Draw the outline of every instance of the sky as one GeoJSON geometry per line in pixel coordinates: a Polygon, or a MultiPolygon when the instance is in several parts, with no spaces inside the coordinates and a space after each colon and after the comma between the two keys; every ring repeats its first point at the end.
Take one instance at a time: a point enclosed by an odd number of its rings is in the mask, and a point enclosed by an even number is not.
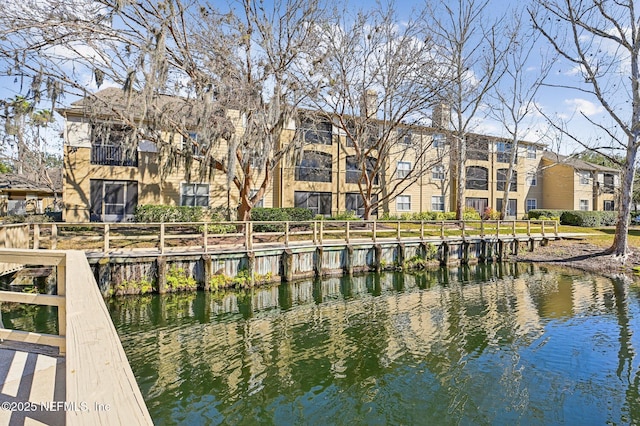
{"type": "MultiPolygon", "coordinates": [[[[543,115],[553,118],[558,123],[562,123],[575,138],[591,145],[597,141],[607,141],[611,138],[588,121],[609,122],[608,116],[597,100],[584,91],[567,89],[558,86],[579,84],[582,88],[586,87],[578,70],[566,60],[558,58],[553,65],[548,82],[554,87],[546,86],[541,87],[536,98],[536,104],[539,111],[534,111],[526,124],[521,138],[528,141],[546,143],[549,149],[565,154],[571,154],[584,149],[580,145],[558,132],[552,130],[547,119],[543,115]]],[[[507,136],[504,125],[488,116],[490,107],[486,105],[481,111],[476,121],[475,132],[498,136],[507,136]]],[[[541,58],[554,50],[547,42],[541,41],[526,70],[534,78],[540,71],[541,58]]],[[[413,7],[421,7],[422,1],[417,0],[406,0],[395,3],[400,19],[407,19],[411,16],[413,7]]],[[[2,79],[0,83],[0,97],[9,98],[19,93],[20,87],[19,83],[11,79],[2,79]]],[[[489,9],[495,15],[501,14],[514,4],[523,4],[507,0],[491,0],[489,9]]],[[[87,90],[97,89],[91,75],[85,75],[87,90]]],[[[366,8],[376,5],[373,0],[359,1],[355,7],[366,8]]],[[[76,99],[67,97],[63,103],[67,104],[76,99]]],[[[624,76],[611,72],[615,78],[624,78],[624,76]]],[[[627,95],[621,92],[621,100],[627,95]]],[[[46,3],[47,0],[37,0],[46,3]]],[[[617,67],[623,67],[624,63],[617,67]]],[[[623,103],[620,107],[625,108],[623,103]]]]}

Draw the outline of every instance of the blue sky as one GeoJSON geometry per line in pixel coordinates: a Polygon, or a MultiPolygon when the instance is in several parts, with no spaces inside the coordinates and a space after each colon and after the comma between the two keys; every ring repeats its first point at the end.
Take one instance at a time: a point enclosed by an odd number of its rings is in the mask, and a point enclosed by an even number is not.
{"type": "MultiPolygon", "coordinates": [[[[539,91],[536,102],[538,106],[546,115],[562,120],[569,130],[580,139],[588,143],[604,137],[581,113],[596,121],[607,120],[607,116],[600,105],[594,98],[583,92],[555,87],[542,87],[539,91]]],[[[570,154],[583,148],[557,132],[549,131],[549,125],[546,119],[538,114],[534,114],[522,138],[529,141],[548,143],[550,149],[566,154],[570,154]]],[[[551,72],[549,82],[559,85],[572,84],[580,81],[580,75],[573,66],[565,60],[561,59],[556,61],[551,72]]],[[[476,131],[497,136],[507,136],[503,126],[494,120],[479,115],[476,131]]],[[[19,93],[20,87],[13,79],[0,80],[0,92],[3,98],[12,97],[19,93]]],[[[418,0],[406,0],[395,4],[400,18],[408,18],[413,7],[421,7],[423,3],[418,0]]],[[[514,2],[506,0],[491,0],[490,10],[498,14],[515,4],[521,5],[523,2],[514,2]]],[[[373,7],[376,3],[372,0],[357,2],[351,2],[354,8],[365,8],[373,7]]],[[[528,69],[533,74],[539,71],[539,59],[534,56],[528,69]]],[[[547,53],[552,47],[542,41],[539,48],[541,55],[547,53]]],[[[94,90],[95,86],[87,75],[87,90],[94,90]]],[[[75,99],[68,97],[63,101],[67,104],[75,99]]],[[[42,108],[48,108],[47,104],[43,104],[42,108]]],[[[23,89],[22,94],[27,91],[23,89]]]]}

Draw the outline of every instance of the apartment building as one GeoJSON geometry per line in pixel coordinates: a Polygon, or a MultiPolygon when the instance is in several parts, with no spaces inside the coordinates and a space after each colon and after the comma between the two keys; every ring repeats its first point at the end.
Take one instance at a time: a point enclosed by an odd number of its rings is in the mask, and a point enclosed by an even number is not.
{"type": "MultiPolygon", "coordinates": [[[[284,143],[291,143],[295,137],[302,148],[299,155],[285,156],[273,172],[272,182],[258,205],[266,207],[305,207],[317,214],[327,216],[350,210],[363,215],[363,201],[359,181],[365,172],[373,184],[369,189],[379,204],[372,214],[373,219],[387,213],[393,215],[431,211],[451,211],[455,205],[455,170],[450,150],[453,134],[445,128],[446,110],[434,110],[434,127],[418,126],[396,127],[383,136],[389,143],[383,161],[378,161],[376,149],[369,151],[364,172],[357,161],[354,143],[350,140],[351,126],[356,126],[356,117],[332,117],[323,113],[305,111],[285,126],[284,143]]],[[[140,137],[134,144],[125,143],[131,135],[125,122],[115,119],[108,109],[120,108],[125,101],[120,90],[109,88],[95,94],[109,101],[110,108],[89,109],[85,98],[59,111],[65,118],[64,179],[63,196],[66,222],[107,221],[124,221],[132,219],[136,206],[145,204],[194,205],[235,209],[238,204],[238,192],[221,172],[201,177],[180,163],[169,170],[162,170],[160,156],[174,154],[198,139],[198,134],[190,134],[188,138],[167,132],[161,134],[166,143],[161,149],[150,141],[140,137]]],[[[486,207],[501,208],[511,150],[509,141],[484,135],[470,135],[468,142],[464,204],[482,212],[486,207]]],[[[546,191],[556,191],[558,179],[564,179],[564,167],[569,166],[582,173],[588,169],[577,169],[568,162],[558,162],[558,167],[548,167],[549,160],[541,144],[522,142],[518,144],[517,159],[507,209],[509,216],[520,217],[533,208],[556,208],[556,201],[567,197],[549,195],[546,191]]],[[[588,209],[612,208],[613,194],[603,192],[618,183],[614,170],[592,169],[592,193],[588,209]]],[[[170,96],[158,100],[163,108],[170,108],[174,119],[188,120],[193,113],[184,101],[170,96]]],[[[381,138],[385,123],[368,120],[366,137],[381,138]]],[[[242,117],[231,111],[234,126],[242,126],[242,117]]],[[[224,151],[228,148],[221,143],[216,149],[224,151]]],[[[199,161],[195,150],[192,161],[199,161]]],[[[579,200],[576,208],[584,207],[579,200]]]]}

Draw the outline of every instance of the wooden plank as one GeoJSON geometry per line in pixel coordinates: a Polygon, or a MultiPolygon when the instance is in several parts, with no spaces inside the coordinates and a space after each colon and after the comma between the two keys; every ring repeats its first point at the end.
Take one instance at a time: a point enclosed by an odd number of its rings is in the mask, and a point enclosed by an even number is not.
{"type": "Polygon", "coordinates": [[[11,340],[11,341],[40,344],[59,347],[64,347],[64,336],[60,336],[41,333],[27,332],[19,330],[4,329],[0,329],[0,339],[11,340]]]}
{"type": "Polygon", "coordinates": [[[65,304],[65,298],[61,296],[29,293],[24,293],[4,291],[0,291],[0,301],[5,302],[20,303],[40,305],[51,306],[61,306],[65,304]]]}
{"type": "Polygon", "coordinates": [[[15,263],[25,265],[37,265],[56,266],[65,260],[65,253],[60,251],[39,251],[36,257],[34,256],[32,251],[20,249],[0,249],[0,263],[15,263]]]}
{"type": "Polygon", "coordinates": [[[67,303],[67,369],[66,373],[67,401],[84,401],[93,409],[88,412],[66,412],[66,420],[68,425],[130,424],[135,425],[151,425],[152,421],[102,297],[83,252],[77,251],[68,251],[68,263],[74,267],[67,269],[66,291],[67,303]],[[96,403],[104,407],[108,404],[110,410],[95,410],[96,403]]]}

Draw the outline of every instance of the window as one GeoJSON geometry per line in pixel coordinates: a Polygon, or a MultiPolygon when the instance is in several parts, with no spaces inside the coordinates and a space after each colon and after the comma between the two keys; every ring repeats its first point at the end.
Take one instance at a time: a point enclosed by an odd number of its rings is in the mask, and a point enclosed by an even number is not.
{"type": "MultiPolygon", "coordinates": [[[[507,204],[507,208],[505,214],[505,216],[517,216],[517,200],[515,199],[509,199],[507,204]]],[[[497,211],[501,211],[502,210],[503,202],[502,198],[498,198],[497,200],[496,198],[496,207],[497,211]]]]}
{"type": "Polygon", "coordinates": [[[431,210],[434,211],[444,211],[444,196],[432,196],[431,199],[431,210]]]}
{"type": "MultiPolygon", "coordinates": [[[[497,169],[497,191],[505,191],[506,183],[506,177],[509,169],[497,169]]],[[[517,192],[517,173],[514,169],[509,189],[508,191],[517,192]]]]}
{"type": "Polygon", "coordinates": [[[587,171],[578,171],[580,185],[589,185],[590,183],[591,173],[587,171]]]}
{"type": "Polygon", "coordinates": [[[471,166],[466,168],[466,189],[487,190],[488,188],[488,171],[485,167],[471,166]]]}
{"type": "Polygon", "coordinates": [[[580,200],[579,203],[579,209],[582,211],[588,211],[589,209],[589,200],[580,200]]]}
{"type": "Polygon", "coordinates": [[[332,194],[329,192],[316,192],[294,191],[294,206],[296,207],[309,209],[316,215],[331,216],[332,198],[332,194]]]}
{"type": "Polygon", "coordinates": [[[94,125],[92,128],[91,164],[113,166],[138,167],[137,137],[134,131],[129,127],[117,125],[94,125]]]}
{"type": "Polygon", "coordinates": [[[304,151],[300,162],[296,167],[295,180],[298,181],[321,182],[332,182],[332,158],[331,154],[314,151],[304,151]]]}
{"type": "Polygon", "coordinates": [[[407,177],[410,173],[411,169],[411,163],[409,162],[399,161],[397,164],[397,177],[399,178],[403,178],[407,177]]]}
{"type": "Polygon", "coordinates": [[[486,198],[479,198],[469,197],[465,199],[465,205],[466,207],[470,207],[472,208],[481,214],[484,212],[488,205],[488,199],[486,198]]]}
{"type": "Polygon", "coordinates": [[[304,143],[331,145],[332,143],[332,123],[325,120],[315,120],[308,117],[301,118],[300,128],[304,143]]]}
{"type": "Polygon", "coordinates": [[[527,158],[530,159],[536,159],[537,154],[535,145],[527,145],[527,158]]]}
{"type": "Polygon", "coordinates": [[[604,211],[614,211],[614,206],[615,208],[614,201],[612,200],[605,200],[604,203],[604,211]]]}
{"type": "Polygon", "coordinates": [[[467,141],[467,158],[473,160],[479,160],[488,161],[489,157],[489,152],[488,150],[489,144],[487,139],[472,139],[467,141]]]}
{"type": "Polygon", "coordinates": [[[528,174],[527,172],[526,182],[528,185],[533,186],[537,186],[537,173],[535,172],[529,172],[528,174]]]}
{"type": "MultiPolygon", "coordinates": [[[[364,148],[372,147],[376,145],[380,136],[380,130],[378,126],[371,124],[357,124],[353,122],[349,122],[346,129],[347,135],[346,142],[348,147],[354,147],[357,140],[359,147],[364,148]]],[[[404,141],[403,143],[411,143],[411,134],[408,132],[408,140],[406,135],[403,137],[404,141]]]]}
{"type": "MultiPolygon", "coordinates": [[[[363,198],[360,193],[345,193],[345,201],[346,211],[353,211],[359,217],[364,217],[364,202],[363,198]]],[[[378,199],[376,194],[372,194],[372,204],[376,204],[378,199]]],[[[371,212],[371,215],[377,215],[377,209],[373,209],[371,212]]]]}
{"type": "Polygon", "coordinates": [[[444,166],[442,165],[437,165],[432,168],[432,179],[435,180],[444,180],[445,178],[445,173],[444,166]]]}
{"type": "Polygon", "coordinates": [[[615,178],[613,174],[605,173],[603,177],[603,181],[604,185],[603,185],[602,189],[604,193],[614,193],[615,183],[615,178]]]}
{"type": "Polygon", "coordinates": [[[90,221],[117,222],[133,219],[134,214],[138,203],[138,181],[116,181],[108,180],[90,179],[90,221]]]}
{"type": "MultiPolygon", "coordinates": [[[[356,156],[350,156],[346,158],[346,183],[358,183],[362,175],[362,167],[356,156]]],[[[376,159],[372,157],[367,157],[366,164],[367,169],[368,173],[370,179],[373,179],[373,184],[376,185],[378,184],[378,175],[373,176],[374,168],[375,170],[376,159]]]]}
{"type": "Polygon", "coordinates": [[[409,130],[402,130],[400,133],[399,138],[399,142],[404,144],[407,145],[411,145],[412,143],[412,132],[409,130]]]}
{"type": "Polygon", "coordinates": [[[186,151],[190,145],[191,149],[191,153],[195,156],[203,155],[203,151],[200,139],[198,134],[194,132],[190,132],[188,135],[188,138],[186,137],[183,138],[182,149],[186,151]]]}
{"type": "Polygon", "coordinates": [[[181,190],[181,206],[198,206],[209,207],[209,184],[199,183],[182,183],[181,190]]]}
{"type": "Polygon", "coordinates": [[[528,199],[527,198],[526,203],[525,211],[528,212],[531,210],[533,210],[537,209],[537,199],[528,199]]]}
{"type": "Polygon", "coordinates": [[[444,147],[446,140],[446,138],[444,134],[433,134],[432,139],[432,147],[435,148],[439,148],[444,147]]]}
{"type": "Polygon", "coordinates": [[[503,142],[497,142],[496,146],[497,154],[497,162],[509,163],[511,159],[512,145],[511,143],[503,142]]]}
{"type": "Polygon", "coordinates": [[[410,211],[411,209],[411,196],[405,195],[400,195],[396,197],[396,210],[399,211],[410,211]]]}
{"type": "MultiPolygon", "coordinates": [[[[263,197],[255,203],[253,207],[264,207],[264,197],[263,197]]],[[[254,189],[250,190],[250,198],[251,198],[259,191],[257,190],[254,189]]]]}

